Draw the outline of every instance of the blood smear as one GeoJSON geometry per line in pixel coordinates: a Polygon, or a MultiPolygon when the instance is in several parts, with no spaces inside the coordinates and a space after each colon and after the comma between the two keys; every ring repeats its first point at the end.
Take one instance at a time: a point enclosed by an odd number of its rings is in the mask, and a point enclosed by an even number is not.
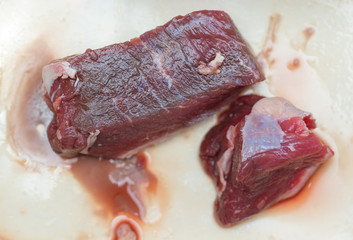
{"type": "Polygon", "coordinates": [[[146,154],[140,154],[128,160],[98,160],[97,158],[85,156],[80,156],[78,162],[72,165],[71,171],[73,175],[79,182],[96,201],[100,207],[97,214],[104,217],[113,218],[122,212],[126,212],[143,220],[146,212],[146,194],[154,194],[156,190],[157,180],[155,176],[147,169],[147,162],[148,158],[146,154]]]}

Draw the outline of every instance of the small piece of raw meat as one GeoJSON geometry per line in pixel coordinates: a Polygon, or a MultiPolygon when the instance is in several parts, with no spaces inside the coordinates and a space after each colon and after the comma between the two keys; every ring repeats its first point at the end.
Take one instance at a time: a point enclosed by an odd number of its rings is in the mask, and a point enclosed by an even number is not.
{"type": "Polygon", "coordinates": [[[127,42],[116,44],[95,50],[87,50],[84,54],[72,56],[53,62],[43,68],[43,87],[46,102],[55,115],[47,130],[52,149],[63,156],[70,157],[80,153],[111,158],[121,158],[130,156],[142,148],[163,139],[177,130],[190,125],[211,114],[229,102],[231,98],[238,95],[242,88],[265,79],[258,66],[255,59],[228,15],[221,11],[197,11],[184,16],[177,16],[164,25],[143,34],[139,37],[127,42]]]}
{"type": "Polygon", "coordinates": [[[302,189],[307,181],[319,166],[333,155],[333,151],[314,134],[311,130],[317,126],[310,113],[299,110],[283,98],[265,98],[254,95],[239,97],[219,118],[219,123],[208,132],[201,145],[200,154],[204,168],[216,183],[218,192],[215,204],[215,214],[220,224],[226,226],[234,224],[282,200],[292,197],[302,189]]]}

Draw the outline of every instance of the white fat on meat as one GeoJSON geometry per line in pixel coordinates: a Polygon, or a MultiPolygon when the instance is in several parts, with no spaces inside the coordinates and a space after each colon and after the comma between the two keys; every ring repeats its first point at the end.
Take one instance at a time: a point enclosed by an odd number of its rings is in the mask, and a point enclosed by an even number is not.
{"type": "Polygon", "coordinates": [[[279,198],[274,201],[274,202],[278,202],[294,196],[295,195],[303,188],[309,179],[314,173],[319,166],[319,164],[318,163],[317,165],[304,169],[302,174],[300,177],[299,181],[297,180],[298,183],[292,188],[291,188],[286,192],[280,195],[279,198]]]}
{"type": "Polygon", "coordinates": [[[233,154],[235,137],[236,133],[235,126],[230,126],[227,131],[226,136],[226,137],[228,141],[228,146],[227,150],[225,150],[221,157],[217,162],[217,165],[219,174],[220,184],[218,188],[218,194],[220,197],[226,187],[227,181],[225,180],[225,176],[229,173],[231,162],[233,154]]]}
{"type": "MultiPolygon", "coordinates": [[[[97,137],[100,133],[100,131],[98,130],[94,131],[96,132],[91,132],[87,139],[87,143],[86,147],[82,150],[81,149],[80,153],[87,154],[88,154],[88,150],[95,142],[97,138],[97,137]]],[[[60,140],[59,137],[58,139],[60,140]]]]}
{"type": "Polygon", "coordinates": [[[57,62],[49,64],[43,67],[42,71],[42,75],[43,83],[48,94],[50,94],[51,87],[54,81],[59,78],[66,79],[70,78],[71,79],[75,79],[75,78],[77,71],[74,69],[70,67],[70,63],[66,62],[57,62]]]}
{"type": "Polygon", "coordinates": [[[201,63],[198,67],[198,73],[202,74],[203,75],[207,75],[216,74],[220,73],[221,70],[219,68],[223,62],[225,58],[219,53],[216,53],[216,55],[214,59],[206,65],[206,63],[202,62],[201,63]]]}
{"type": "Polygon", "coordinates": [[[281,121],[295,117],[299,117],[303,118],[309,116],[311,116],[311,113],[303,111],[295,107],[295,106],[285,99],[280,97],[273,97],[271,98],[264,98],[258,101],[253,107],[251,112],[249,116],[252,114],[256,114],[267,115],[272,117],[280,121],[281,121]]]}
{"type": "Polygon", "coordinates": [[[281,144],[285,135],[278,122],[295,117],[299,117],[303,118],[308,116],[311,117],[310,113],[301,110],[297,108],[285,99],[277,97],[273,98],[264,98],[260,100],[254,105],[250,114],[245,117],[245,124],[242,130],[243,139],[242,154],[242,161],[246,161],[250,157],[260,152],[277,149],[281,148],[281,144]]]}

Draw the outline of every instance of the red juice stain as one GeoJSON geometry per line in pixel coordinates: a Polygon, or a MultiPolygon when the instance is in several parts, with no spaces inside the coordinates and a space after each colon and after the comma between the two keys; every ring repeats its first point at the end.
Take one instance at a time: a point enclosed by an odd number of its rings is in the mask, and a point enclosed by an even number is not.
{"type": "Polygon", "coordinates": [[[287,64],[287,68],[292,71],[293,71],[299,68],[300,66],[300,59],[296,58],[295,58],[287,64]]]}
{"type": "Polygon", "coordinates": [[[84,156],[80,156],[78,162],[72,165],[71,171],[74,176],[100,206],[102,210],[100,212],[103,216],[111,218],[118,215],[123,212],[126,212],[138,218],[143,218],[145,213],[147,194],[154,194],[156,189],[157,179],[147,168],[148,158],[145,154],[140,154],[130,159],[124,160],[100,160],[94,157],[84,156]]]}
{"type": "Polygon", "coordinates": [[[305,39],[304,40],[303,49],[305,49],[310,39],[311,39],[315,32],[315,29],[312,27],[308,27],[303,30],[303,34],[305,39]]]}

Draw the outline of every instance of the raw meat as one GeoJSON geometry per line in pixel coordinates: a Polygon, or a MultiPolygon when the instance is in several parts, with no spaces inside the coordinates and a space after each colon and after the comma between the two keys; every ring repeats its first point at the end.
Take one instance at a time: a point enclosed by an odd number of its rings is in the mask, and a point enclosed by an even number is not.
{"type": "Polygon", "coordinates": [[[71,157],[80,153],[111,158],[122,158],[130,156],[142,148],[163,139],[180,128],[188,126],[204,118],[229,102],[232,97],[237,96],[243,87],[263,80],[264,78],[252,54],[228,15],[221,11],[197,11],[184,16],[177,16],[164,25],[143,34],[139,37],[127,42],[116,44],[95,50],[88,49],[84,54],[72,56],[53,62],[43,68],[43,88],[45,100],[55,115],[47,131],[49,140],[54,151],[66,157],[71,157]]]}
{"type": "Polygon", "coordinates": [[[316,128],[315,121],[310,113],[299,110],[283,98],[265,98],[254,95],[242,96],[231,105],[229,109],[222,113],[219,118],[219,123],[208,132],[201,145],[200,156],[206,172],[213,178],[217,186],[217,198],[215,202],[215,214],[220,224],[224,226],[230,226],[272,205],[277,202],[291,197],[298,193],[318,167],[333,155],[333,151],[310,130],[316,128]]]}

